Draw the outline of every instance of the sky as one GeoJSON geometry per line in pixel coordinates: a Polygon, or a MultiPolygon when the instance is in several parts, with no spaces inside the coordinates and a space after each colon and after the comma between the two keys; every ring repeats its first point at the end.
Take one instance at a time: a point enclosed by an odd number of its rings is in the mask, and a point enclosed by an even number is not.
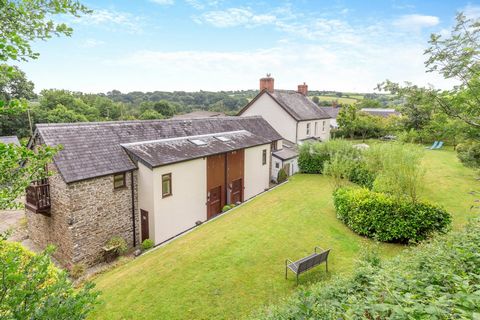
{"type": "Polygon", "coordinates": [[[123,92],[138,91],[207,91],[258,89],[258,79],[270,72],[275,79],[275,87],[281,89],[296,89],[298,84],[306,82],[311,90],[332,90],[348,92],[373,92],[377,84],[387,79],[398,82],[408,81],[423,86],[430,84],[443,89],[451,87],[454,83],[442,79],[439,75],[425,72],[423,51],[427,48],[430,34],[437,33],[447,36],[455,22],[455,14],[461,10],[471,17],[480,17],[480,3],[457,0],[357,0],[240,1],[218,0],[84,0],[83,3],[93,10],[92,14],[80,18],[62,17],[58,19],[67,23],[74,29],[73,35],[34,43],[32,47],[40,53],[40,59],[18,64],[35,84],[36,91],[53,88],[96,93],[115,89],[123,92]]]}

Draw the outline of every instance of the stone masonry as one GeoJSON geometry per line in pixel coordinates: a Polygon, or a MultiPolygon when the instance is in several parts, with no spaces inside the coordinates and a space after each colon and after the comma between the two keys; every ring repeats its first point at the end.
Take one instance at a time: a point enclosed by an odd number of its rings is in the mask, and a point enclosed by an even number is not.
{"type": "MultiPolygon", "coordinates": [[[[59,174],[55,174],[49,178],[51,195],[51,216],[33,213],[27,210],[28,226],[30,238],[36,243],[43,247],[49,244],[55,245],[57,249],[54,255],[60,262],[66,265],[81,263],[90,266],[103,261],[104,255],[102,248],[112,236],[119,236],[126,240],[129,247],[133,246],[132,202],[131,185],[131,172],[126,172],[126,187],[118,189],[113,189],[113,175],[95,178],[67,184],[63,180],[59,174]]],[[[134,170],[134,198],[136,215],[136,240],[138,245],[140,234],[140,223],[137,199],[137,174],[134,170]]]]}

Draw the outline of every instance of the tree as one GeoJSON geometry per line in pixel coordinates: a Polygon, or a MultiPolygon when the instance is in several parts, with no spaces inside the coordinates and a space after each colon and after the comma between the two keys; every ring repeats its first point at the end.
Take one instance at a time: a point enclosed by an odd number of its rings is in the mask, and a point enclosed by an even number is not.
{"type": "Polygon", "coordinates": [[[381,90],[385,90],[405,97],[411,101],[417,101],[440,110],[450,117],[458,119],[475,128],[480,128],[480,19],[467,19],[463,13],[459,13],[456,18],[456,24],[451,33],[450,37],[445,38],[438,34],[432,34],[429,43],[430,47],[425,50],[425,55],[429,58],[424,62],[428,72],[437,72],[447,79],[457,80],[460,84],[449,90],[439,90],[432,88],[419,88],[408,83],[404,86],[387,81],[377,86],[381,90]]]}
{"type": "Polygon", "coordinates": [[[382,108],[382,105],[380,101],[372,99],[367,98],[363,98],[365,99],[362,99],[356,104],[357,108],[361,109],[364,108],[382,108]]]}
{"type": "Polygon", "coordinates": [[[367,136],[379,136],[382,130],[382,117],[374,116],[364,112],[359,112],[354,122],[353,126],[358,133],[362,136],[362,139],[364,142],[367,136]]]}
{"type": "Polygon", "coordinates": [[[153,108],[155,111],[161,114],[166,117],[172,117],[175,113],[175,107],[171,105],[171,104],[164,100],[154,103],[153,108]]]}
{"type": "Polygon", "coordinates": [[[164,118],[163,115],[154,110],[146,110],[140,115],[140,119],[143,120],[147,120],[162,119],[164,118]]]}
{"type": "Polygon", "coordinates": [[[25,73],[15,66],[13,68],[13,73],[11,67],[6,64],[2,64],[0,67],[0,101],[10,101],[14,99],[25,99],[29,100],[37,97],[33,90],[34,86],[33,82],[27,79],[25,73]]]}
{"type": "Polygon", "coordinates": [[[312,99],[312,100],[315,104],[319,105],[320,100],[318,96],[314,96],[312,99]]]}
{"type": "Polygon", "coordinates": [[[347,105],[343,107],[342,107],[338,114],[337,118],[337,122],[339,126],[340,129],[345,132],[345,134],[351,136],[349,137],[353,139],[355,134],[356,126],[357,114],[357,110],[356,106],[352,105],[347,105]]]}

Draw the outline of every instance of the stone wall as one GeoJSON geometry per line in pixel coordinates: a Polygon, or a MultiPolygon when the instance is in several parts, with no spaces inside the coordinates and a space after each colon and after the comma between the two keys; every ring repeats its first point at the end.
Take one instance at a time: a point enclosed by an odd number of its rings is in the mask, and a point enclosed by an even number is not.
{"type": "MultiPolygon", "coordinates": [[[[52,204],[50,217],[27,211],[28,224],[30,238],[36,243],[43,247],[50,243],[57,246],[56,258],[63,264],[73,264],[82,263],[89,266],[102,261],[104,256],[102,248],[112,236],[119,236],[125,239],[129,247],[133,246],[132,200],[131,187],[131,172],[126,172],[126,187],[118,189],[113,189],[113,175],[96,178],[73,183],[67,185],[57,173],[49,178],[50,182],[52,204]]],[[[136,241],[139,245],[140,229],[140,218],[138,212],[137,173],[135,170],[134,177],[136,224],[136,241]]]]}

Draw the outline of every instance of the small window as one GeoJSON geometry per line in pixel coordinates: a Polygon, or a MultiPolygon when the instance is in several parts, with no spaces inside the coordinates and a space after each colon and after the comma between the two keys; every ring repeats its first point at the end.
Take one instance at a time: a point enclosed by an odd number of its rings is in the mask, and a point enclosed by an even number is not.
{"type": "Polygon", "coordinates": [[[319,135],[318,134],[318,122],[315,122],[315,136],[319,135]]]}
{"type": "Polygon", "coordinates": [[[172,178],[171,173],[166,174],[162,175],[162,198],[167,197],[172,195],[172,178]]]}
{"type": "Polygon", "coordinates": [[[204,140],[198,139],[190,139],[192,140],[188,140],[192,143],[198,146],[206,145],[207,144],[204,140]]]}
{"type": "Polygon", "coordinates": [[[271,150],[272,152],[277,150],[277,141],[275,141],[271,143],[271,150]]]}
{"type": "Polygon", "coordinates": [[[325,125],[326,121],[323,121],[322,127],[322,131],[325,131],[325,125]]]}
{"type": "Polygon", "coordinates": [[[126,186],[125,177],[125,173],[121,173],[119,174],[115,174],[114,177],[114,189],[117,189],[122,188],[126,186]]]}
{"type": "Polygon", "coordinates": [[[275,168],[279,169],[280,165],[280,163],[278,162],[275,163],[275,168]]]}
{"type": "Polygon", "coordinates": [[[217,136],[216,139],[220,140],[218,141],[227,142],[231,140],[231,139],[227,137],[221,136],[217,136]]]}
{"type": "Polygon", "coordinates": [[[310,134],[310,123],[307,123],[306,128],[306,135],[309,136],[310,134]]]}
{"type": "Polygon", "coordinates": [[[267,161],[267,151],[265,148],[262,152],[262,165],[266,165],[267,161]]]}

